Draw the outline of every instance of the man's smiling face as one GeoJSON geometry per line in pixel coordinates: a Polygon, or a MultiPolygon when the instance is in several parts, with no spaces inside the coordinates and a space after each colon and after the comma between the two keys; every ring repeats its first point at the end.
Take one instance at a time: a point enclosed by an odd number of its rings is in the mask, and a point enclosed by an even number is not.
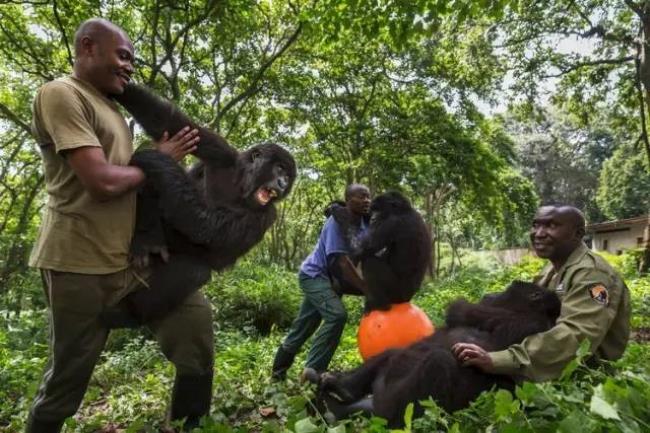
{"type": "Polygon", "coordinates": [[[553,260],[562,259],[568,257],[581,241],[583,234],[574,215],[562,207],[544,206],[539,208],[534,218],[530,231],[530,236],[531,244],[538,257],[553,260]]]}
{"type": "Polygon", "coordinates": [[[130,41],[123,32],[116,31],[97,41],[94,59],[95,79],[95,86],[103,93],[109,95],[121,94],[128,83],[133,72],[134,50],[130,41]]]}

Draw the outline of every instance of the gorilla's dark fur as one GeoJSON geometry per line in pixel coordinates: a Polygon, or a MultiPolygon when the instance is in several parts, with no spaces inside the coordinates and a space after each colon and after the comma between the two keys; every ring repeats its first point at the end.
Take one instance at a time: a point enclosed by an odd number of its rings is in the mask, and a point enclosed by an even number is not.
{"type": "Polygon", "coordinates": [[[138,195],[136,229],[130,252],[137,262],[152,263],[152,273],[148,290],[141,290],[128,296],[125,300],[129,308],[142,323],[160,317],[172,309],[189,294],[197,290],[209,279],[211,270],[221,270],[232,265],[253,246],[259,242],[276,217],[274,202],[285,197],[290,191],[296,176],[296,167],[293,157],[280,146],[271,143],[259,144],[239,153],[225,139],[213,132],[197,125],[168,101],[158,98],[145,88],[129,84],[123,94],[116,98],[153,139],[159,140],[167,130],[170,137],[188,125],[199,130],[200,141],[194,155],[201,160],[187,173],[171,158],[155,150],[138,151],[133,155],[131,164],[139,167],[146,173],[146,180],[138,195]],[[169,257],[166,263],[160,256],[162,251],[165,257],[169,257]]]}
{"type": "MultiPolygon", "coordinates": [[[[393,191],[379,195],[373,199],[370,209],[370,225],[368,231],[357,242],[350,240],[353,261],[361,263],[363,277],[367,284],[366,311],[376,309],[389,309],[391,304],[408,302],[419,289],[431,259],[431,237],[422,217],[402,194],[393,191]]],[[[345,208],[333,206],[331,212],[343,228],[343,233],[349,233],[349,224],[345,217],[345,208]]]]}
{"type": "Polygon", "coordinates": [[[320,396],[338,419],[358,411],[364,411],[387,419],[391,427],[402,426],[405,407],[412,401],[415,405],[415,415],[421,415],[422,409],[418,402],[431,397],[448,412],[464,408],[482,392],[495,386],[512,390],[516,382],[511,376],[487,374],[474,367],[463,367],[452,354],[451,347],[458,342],[475,343],[489,351],[502,350],[513,344],[520,343],[526,336],[551,329],[560,313],[560,301],[556,294],[531,283],[515,281],[501,294],[485,296],[477,305],[463,300],[456,301],[448,307],[445,327],[440,328],[431,336],[404,349],[392,349],[370,359],[357,369],[344,373],[324,373],[319,376],[314,372],[307,374],[308,379],[318,384],[320,396]]]}

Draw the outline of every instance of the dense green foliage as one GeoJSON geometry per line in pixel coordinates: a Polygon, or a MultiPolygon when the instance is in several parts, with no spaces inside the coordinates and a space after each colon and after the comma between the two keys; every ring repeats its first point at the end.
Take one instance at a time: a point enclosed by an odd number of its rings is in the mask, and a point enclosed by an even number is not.
{"type": "MultiPolygon", "coordinates": [[[[346,182],[366,182],[374,193],[389,189],[402,189],[421,210],[432,231],[436,253],[447,243],[454,258],[459,248],[524,246],[527,223],[539,200],[575,203],[594,221],[648,211],[646,201],[638,199],[649,179],[642,157],[620,152],[601,174],[603,164],[621,144],[639,153],[647,140],[644,132],[643,73],[634,78],[635,67],[644,72],[644,56],[624,53],[636,46],[633,39],[642,21],[634,2],[613,7],[602,1],[509,1],[422,0],[414,2],[338,0],[319,1],[229,1],[199,0],[176,5],[149,0],[63,2],[0,2],[0,274],[0,288],[5,306],[17,312],[33,298],[6,291],[25,276],[27,255],[34,237],[45,198],[39,156],[30,133],[30,103],[37,86],[69,72],[73,61],[73,31],[82,20],[101,15],[121,25],[133,38],[136,50],[136,79],[172,99],[197,120],[217,130],[239,148],[264,140],[279,141],[295,152],[301,175],[292,198],[281,207],[280,219],[254,254],[259,261],[296,267],[317,235],[322,209],[329,200],[339,198],[346,182]],[[500,110],[510,107],[504,116],[485,115],[494,105],[500,110]],[[617,169],[621,160],[634,159],[623,171],[617,169]],[[543,95],[551,82],[552,96],[543,95]]],[[[445,271],[437,254],[432,267],[436,275],[445,271]]]]}
{"type": "Polygon", "coordinates": [[[611,219],[635,217],[644,214],[650,206],[650,198],[648,194],[650,190],[650,177],[648,173],[648,162],[638,150],[631,146],[621,146],[605,164],[602,171],[597,199],[600,207],[605,215],[611,219]]]}
{"type": "MultiPolygon", "coordinates": [[[[297,310],[298,290],[296,276],[278,268],[263,267],[245,261],[239,267],[213,282],[206,289],[215,309],[216,323],[217,358],[213,410],[202,432],[290,431],[300,433],[324,431],[335,432],[386,431],[380,420],[356,419],[328,428],[318,414],[309,416],[306,407],[313,390],[300,386],[295,379],[304,360],[301,354],[286,383],[269,382],[272,357],[286,326],[297,310]],[[271,323],[271,335],[265,335],[271,323]]],[[[414,422],[411,429],[422,432],[442,431],[459,432],[492,431],[540,432],[611,431],[644,432],[650,427],[650,373],[647,362],[650,346],[633,341],[622,359],[605,371],[590,371],[576,362],[561,380],[542,384],[527,383],[516,391],[516,398],[504,391],[484,394],[471,408],[452,414],[445,414],[432,404],[425,417],[414,422]]],[[[79,414],[67,424],[67,431],[87,432],[110,425],[130,431],[154,431],[163,422],[173,370],[158,351],[156,344],[145,331],[119,331],[112,334],[79,414]]],[[[15,432],[20,430],[29,404],[37,386],[47,353],[46,315],[43,310],[33,310],[19,316],[3,316],[0,322],[0,431],[15,432]]],[[[445,305],[460,295],[474,301],[485,293],[500,290],[514,279],[531,279],[540,269],[542,261],[527,259],[517,267],[501,268],[492,256],[483,255],[470,258],[467,266],[455,277],[427,283],[415,301],[437,324],[441,323],[445,305]]],[[[635,273],[633,255],[606,256],[625,275],[633,296],[634,328],[650,326],[647,301],[650,297],[650,280],[635,273]]],[[[355,333],[361,314],[361,304],[358,298],[346,297],[350,318],[332,368],[348,368],[359,363],[355,333]]]]}
{"type": "MultiPolygon", "coordinates": [[[[74,30],[85,19],[99,15],[118,23],[132,36],[136,51],[136,79],[174,101],[199,122],[217,130],[239,149],[261,141],[277,141],[292,151],[299,164],[299,178],[290,197],[279,208],[279,218],[262,242],[232,271],[217,277],[207,289],[216,311],[215,331],[219,346],[213,418],[203,431],[327,431],[319,417],[307,417],[304,404],[311,391],[291,381],[285,386],[267,382],[271,357],[300,300],[294,271],[316,241],[327,202],[340,198],[347,182],[365,182],[375,194],[391,188],[403,191],[423,214],[435,241],[432,278],[417,301],[439,324],[446,303],[460,295],[476,300],[484,291],[498,290],[514,278],[529,278],[540,268],[536,260],[506,270],[488,256],[465,251],[524,246],[531,216],[539,202],[559,201],[583,208],[590,222],[643,215],[650,210],[650,142],[647,126],[650,100],[649,1],[561,0],[196,0],[177,2],[152,0],[0,1],[0,430],[12,433],[20,429],[47,355],[47,330],[40,278],[26,265],[46,200],[39,151],[30,132],[31,100],[39,85],[71,72],[74,30]]],[[[434,407],[412,426],[417,431],[649,431],[648,345],[633,342],[611,377],[579,367],[557,382],[520,388],[515,400],[506,392],[487,394],[473,408],[448,416],[434,407]]],[[[152,431],[162,421],[172,373],[146,332],[122,331],[113,333],[78,417],[68,423],[68,431],[89,431],[113,423],[130,431],[152,431]]],[[[608,258],[624,270],[633,293],[635,329],[644,336],[650,326],[650,281],[636,274],[634,254],[608,258]]],[[[360,316],[360,300],[350,298],[350,319],[334,367],[349,367],[359,362],[353,333],[360,316]]],[[[329,431],[385,431],[379,421],[356,420],[329,431]]],[[[137,145],[147,141],[138,133],[137,145]]]]}

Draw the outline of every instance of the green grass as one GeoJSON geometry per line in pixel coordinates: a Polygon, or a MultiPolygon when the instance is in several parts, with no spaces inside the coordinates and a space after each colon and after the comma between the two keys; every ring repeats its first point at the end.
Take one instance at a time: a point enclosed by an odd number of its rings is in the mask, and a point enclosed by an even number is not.
{"type": "MultiPolygon", "coordinates": [[[[215,279],[206,290],[215,308],[215,335],[217,346],[213,410],[202,432],[337,432],[386,431],[381,420],[358,418],[328,427],[318,415],[310,417],[304,408],[313,390],[299,387],[297,378],[304,360],[304,351],[300,354],[285,383],[269,382],[270,367],[274,353],[298,307],[300,296],[295,274],[279,268],[260,266],[245,260],[234,270],[215,279]]],[[[578,366],[572,374],[562,380],[541,384],[527,384],[517,391],[517,399],[504,391],[486,393],[468,409],[452,414],[444,414],[432,403],[423,418],[414,421],[409,428],[414,431],[470,432],[479,431],[510,432],[611,432],[620,431],[639,432],[650,431],[649,344],[631,343],[624,355],[613,367],[616,375],[610,376],[578,366]]],[[[155,431],[163,425],[174,370],[162,357],[155,343],[144,331],[119,331],[113,333],[97,367],[82,407],[77,416],[66,424],[66,432],[91,432],[110,424],[128,431],[155,431]]],[[[46,314],[40,310],[0,319],[0,433],[22,431],[25,417],[40,378],[47,353],[46,314]]],[[[541,269],[541,260],[528,259],[516,267],[500,269],[492,264],[487,268],[471,261],[452,277],[427,283],[413,301],[427,312],[436,324],[441,324],[446,303],[460,296],[474,301],[485,293],[501,290],[513,279],[529,279],[541,269]]],[[[361,362],[356,346],[356,326],[360,320],[362,304],[359,298],[345,297],[350,319],[332,364],[333,369],[351,368],[361,362]]],[[[625,273],[633,298],[633,326],[648,326],[647,300],[650,295],[650,278],[636,276],[623,256],[612,261],[625,273]]]]}

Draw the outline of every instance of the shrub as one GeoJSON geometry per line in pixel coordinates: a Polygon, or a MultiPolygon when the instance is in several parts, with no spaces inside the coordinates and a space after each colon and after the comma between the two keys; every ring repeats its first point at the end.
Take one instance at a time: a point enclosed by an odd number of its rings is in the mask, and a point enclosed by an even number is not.
{"type": "Polygon", "coordinates": [[[262,335],[268,335],[273,327],[285,328],[289,326],[294,318],[301,299],[301,294],[298,286],[296,274],[276,265],[270,265],[262,266],[245,260],[238,263],[236,267],[229,271],[215,276],[210,284],[204,290],[214,306],[218,323],[223,327],[257,332],[262,335]]]}

